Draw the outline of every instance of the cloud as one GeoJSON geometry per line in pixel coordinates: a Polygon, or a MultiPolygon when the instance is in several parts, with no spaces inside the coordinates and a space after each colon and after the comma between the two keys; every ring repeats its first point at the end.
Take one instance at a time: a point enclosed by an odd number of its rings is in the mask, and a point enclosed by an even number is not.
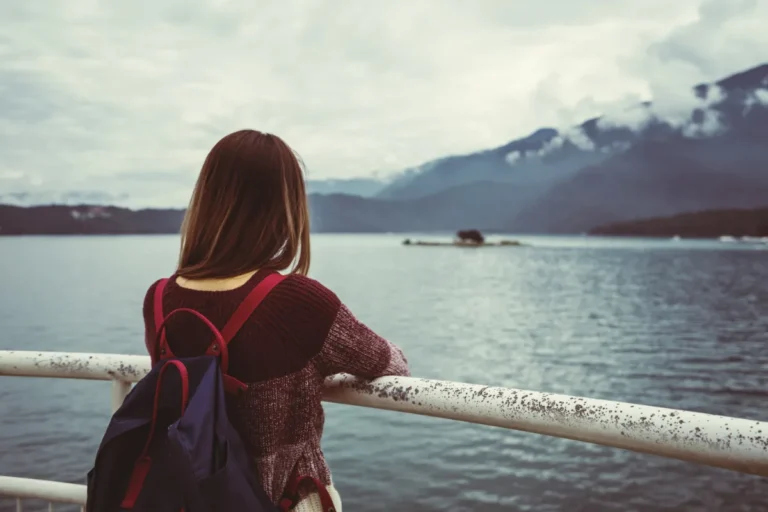
{"type": "Polygon", "coordinates": [[[759,63],[768,44],[761,20],[766,3],[641,0],[574,2],[570,0],[543,0],[535,3],[492,0],[474,3],[457,0],[394,0],[374,5],[356,0],[181,0],[114,2],[91,0],[39,0],[0,3],[0,177],[0,194],[24,192],[54,195],[72,191],[99,191],[133,205],[184,205],[205,154],[221,135],[246,126],[281,134],[303,157],[311,179],[366,176],[419,166],[432,158],[493,147],[543,126],[569,126],[603,112],[608,106],[648,97],[662,88],[672,91],[759,63]]]}
{"type": "Polygon", "coordinates": [[[558,134],[543,145],[537,152],[537,156],[541,158],[561,148],[568,143],[583,151],[592,151],[596,149],[596,144],[585,132],[579,124],[575,126],[563,126],[558,129],[558,134]]]}
{"type": "Polygon", "coordinates": [[[684,125],[682,131],[683,135],[690,138],[702,138],[714,136],[719,134],[726,130],[722,116],[718,111],[709,109],[699,110],[699,115],[693,117],[697,118],[693,122],[689,122],[684,125]]]}
{"type": "Polygon", "coordinates": [[[768,4],[762,0],[702,0],[699,5],[694,18],[671,31],[663,38],[650,46],[645,57],[636,63],[646,69],[639,70],[653,77],[651,82],[654,87],[665,91],[680,84],[680,78],[669,80],[669,71],[686,71],[689,82],[705,82],[734,71],[764,62],[768,55],[765,49],[768,44],[768,33],[760,29],[768,18],[768,4]]]}
{"type": "MultiPolygon", "coordinates": [[[[703,115],[710,131],[720,122],[710,107],[722,99],[724,94],[717,86],[711,86],[707,97],[703,99],[696,97],[691,90],[692,85],[700,83],[710,83],[731,73],[740,71],[768,61],[768,31],[762,29],[768,16],[768,2],[761,0],[704,0],[699,2],[694,15],[689,21],[674,28],[663,37],[649,46],[648,50],[623,63],[622,67],[630,76],[645,77],[648,87],[645,99],[653,102],[647,114],[679,127],[689,126],[693,112],[701,109],[709,111],[703,115]]],[[[637,119],[635,123],[641,125],[648,120],[637,119]]]]}
{"type": "Polygon", "coordinates": [[[712,136],[719,133],[725,129],[723,116],[713,107],[725,99],[726,93],[718,86],[710,83],[705,97],[699,97],[691,87],[683,89],[681,93],[670,94],[656,98],[651,98],[649,102],[638,103],[620,110],[608,111],[599,118],[597,123],[598,127],[605,130],[613,128],[626,128],[639,133],[654,122],[661,122],[680,130],[685,136],[696,137],[712,136]]]}
{"type": "Polygon", "coordinates": [[[595,143],[579,128],[571,128],[560,135],[568,140],[578,148],[585,151],[590,151],[595,149],[595,143]]]}
{"type": "Polygon", "coordinates": [[[510,151],[505,157],[505,161],[506,161],[508,165],[513,166],[522,156],[521,152],[519,151],[510,151]]]}
{"type": "MultiPolygon", "coordinates": [[[[649,47],[647,51],[623,63],[623,67],[631,76],[646,77],[648,89],[643,99],[653,104],[645,106],[637,102],[607,108],[597,125],[602,128],[625,127],[639,132],[655,119],[681,129],[684,135],[691,137],[703,137],[717,134],[725,129],[722,116],[711,107],[724,98],[724,91],[712,84],[705,98],[698,98],[690,86],[699,83],[709,83],[728,74],[768,61],[768,32],[759,29],[768,17],[768,2],[753,0],[707,0],[700,2],[692,20],[676,27],[649,47]]],[[[759,101],[759,94],[747,99],[744,113],[759,101]]]]}
{"type": "Polygon", "coordinates": [[[654,116],[654,112],[649,104],[642,102],[637,102],[635,104],[612,111],[607,111],[597,120],[597,127],[605,130],[620,127],[626,127],[636,132],[641,131],[650,123],[654,116]]]}
{"type": "Polygon", "coordinates": [[[538,157],[543,157],[552,152],[558,149],[562,148],[566,141],[562,134],[559,134],[554,137],[544,144],[538,152],[538,157]]]}

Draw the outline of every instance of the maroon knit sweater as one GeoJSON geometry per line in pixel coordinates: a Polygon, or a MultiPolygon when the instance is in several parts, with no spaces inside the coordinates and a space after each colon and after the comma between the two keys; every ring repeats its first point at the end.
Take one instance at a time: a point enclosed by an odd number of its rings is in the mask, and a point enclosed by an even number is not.
{"type": "MultiPolygon", "coordinates": [[[[321,394],[325,377],[338,373],[347,373],[367,378],[389,375],[409,375],[406,359],[397,347],[376,334],[355,318],[334,293],[313,279],[298,275],[289,275],[272,290],[229,344],[229,374],[248,385],[246,393],[228,398],[230,420],[240,434],[255,465],[258,479],[273,502],[278,503],[291,476],[312,476],[330,485],[330,472],[320,446],[324,422],[321,394]]],[[[171,278],[162,297],[164,314],[180,307],[192,308],[202,313],[221,330],[238,305],[267,273],[258,271],[245,285],[231,291],[201,291],[182,288],[171,278]]],[[[176,315],[168,321],[166,334],[171,351],[178,357],[202,355],[213,336],[200,320],[190,315],[176,315]]],[[[156,281],[147,291],[143,308],[147,348],[151,354],[156,332],[153,309],[156,281]]],[[[312,489],[302,489],[302,496],[312,489]]]]}

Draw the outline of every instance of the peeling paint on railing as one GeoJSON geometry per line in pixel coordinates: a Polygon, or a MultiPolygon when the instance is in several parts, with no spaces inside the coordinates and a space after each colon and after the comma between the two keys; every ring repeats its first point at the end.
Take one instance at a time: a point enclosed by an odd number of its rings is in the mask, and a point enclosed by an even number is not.
{"type": "Polygon", "coordinates": [[[35,351],[0,351],[0,375],[4,375],[103,380],[118,380],[126,382],[137,382],[150,371],[150,361],[148,356],[125,355],[35,351]]]}
{"type": "MultiPolygon", "coordinates": [[[[367,382],[344,374],[327,379],[324,397],[326,401],[437,417],[553,436],[662,456],[764,476],[768,476],[768,423],[686,411],[539,392],[406,377],[388,377],[367,382]]],[[[126,356],[107,354],[76,354],[14,351],[0,351],[0,375],[31,376],[115,380],[122,382],[135,382],[149,371],[149,358],[145,356],[126,356]]]]}
{"type": "Polygon", "coordinates": [[[764,422],[686,411],[555,394],[442,381],[396,377],[367,382],[346,375],[329,380],[325,395],[327,401],[413,413],[542,434],[664,456],[768,477],[768,422],[764,422]]]}

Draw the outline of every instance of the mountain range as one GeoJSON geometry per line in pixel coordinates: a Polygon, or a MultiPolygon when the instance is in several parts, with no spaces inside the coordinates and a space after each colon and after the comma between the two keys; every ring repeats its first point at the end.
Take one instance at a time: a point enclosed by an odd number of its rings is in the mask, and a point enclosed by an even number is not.
{"type": "Polygon", "coordinates": [[[564,133],[552,128],[540,128],[529,136],[486,151],[437,159],[404,173],[383,187],[375,195],[363,198],[347,194],[317,194],[312,197],[313,223],[319,231],[413,231],[455,229],[469,227],[517,233],[581,233],[603,224],[710,209],[751,208],[768,205],[768,63],[711,83],[692,86],[690,105],[676,112],[657,109],[652,102],[642,103],[614,118],[606,116],[590,119],[564,133]]]}
{"type": "MultiPolygon", "coordinates": [[[[764,64],[711,83],[695,85],[690,90],[690,101],[676,109],[646,101],[620,113],[593,118],[567,130],[543,127],[524,137],[485,151],[441,158],[405,171],[387,181],[364,178],[345,180],[308,180],[313,231],[320,232],[394,232],[455,230],[463,228],[522,233],[585,233],[598,226],[646,218],[669,216],[687,212],[768,206],[768,64],[764,64]]],[[[168,229],[180,219],[179,210],[148,210],[168,218],[156,224],[168,229]]],[[[0,209],[0,225],[10,226],[0,209]]],[[[69,215],[75,220],[82,224],[79,214],[69,215]]],[[[133,226],[128,231],[144,229],[133,226]]]]}

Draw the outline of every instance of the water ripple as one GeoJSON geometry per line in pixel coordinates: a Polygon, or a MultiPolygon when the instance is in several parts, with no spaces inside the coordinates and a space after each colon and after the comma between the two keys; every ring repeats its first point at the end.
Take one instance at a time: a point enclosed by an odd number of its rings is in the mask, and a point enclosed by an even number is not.
{"type": "MultiPolygon", "coordinates": [[[[397,238],[382,236],[315,236],[313,275],[334,289],[357,315],[380,333],[403,346],[417,376],[512,387],[679,408],[767,421],[768,351],[768,262],[762,253],[686,242],[608,241],[544,238],[531,240],[540,247],[481,251],[403,247],[397,238]]],[[[768,503],[768,488],[764,479],[626,451],[538,435],[422,417],[328,404],[324,447],[347,510],[469,511],[490,509],[530,511],[763,511],[768,503]]],[[[0,239],[0,321],[4,330],[0,348],[142,353],[141,299],[148,283],[172,270],[178,241],[175,237],[28,238],[0,239]],[[41,266],[38,254],[57,254],[56,267],[41,266]]],[[[0,473],[82,482],[109,417],[109,387],[99,382],[50,382],[40,379],[3,379],[0,391],[0,473]]],[[[0,511],[12,510],[12,502],[0,500],[0,511]]]]}

